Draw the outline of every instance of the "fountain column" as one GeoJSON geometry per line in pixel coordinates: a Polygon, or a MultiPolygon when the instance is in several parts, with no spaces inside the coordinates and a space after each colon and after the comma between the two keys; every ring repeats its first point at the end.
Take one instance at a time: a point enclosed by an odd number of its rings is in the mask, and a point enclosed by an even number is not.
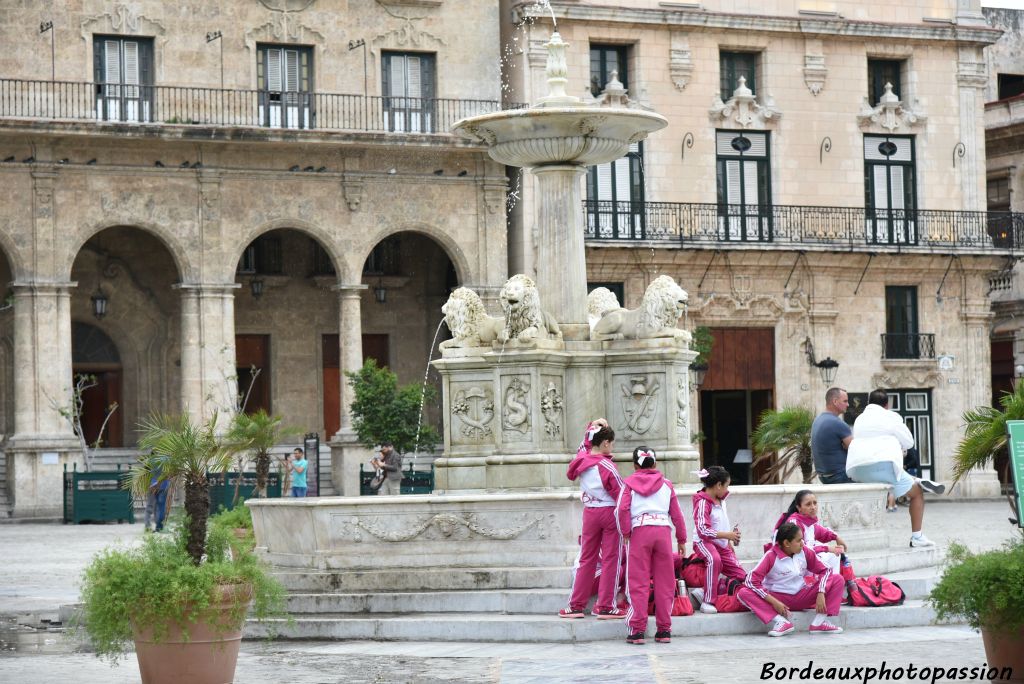
{"type": "Polygon", "coordinates": [[[566,340],[586,340],[589,335],[586,313],[587,283],[584,247],[584,221],[580,185],[586,167],[574,164],[554,164],[534,167],[532,171],[538,180],[537,216],[538,244],[542,246],[535,256],[538,289],[543,303],[559,322],[566,340]]]}

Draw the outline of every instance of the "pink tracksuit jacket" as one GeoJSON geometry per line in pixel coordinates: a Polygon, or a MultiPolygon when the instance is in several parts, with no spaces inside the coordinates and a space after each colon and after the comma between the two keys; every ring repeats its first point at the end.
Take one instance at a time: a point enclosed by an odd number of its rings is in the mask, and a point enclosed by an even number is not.
{"type": "MultiPolygon", "coordinates": [[[[840,558],[832,552],[827,544],[837,539],[837,534],[830,528],[820,523],[818,518],[814,518],[798,513],[795,513],[782,517],[776,525],[776,530],[785,522],[789,521],[799,525],[803,533],[804,546],[814,551],[820,561],[827,566],[834,572],[840,572],[840,558]]],[[[773,532],[772,543],[775,543],[775,536],[773,532]]],[[[766,550],[771,544],[765,546],[766,550]]]]}
{"type": "Polygon", "coordinates": [[[677,543],[682,545],[687,539],[685,524],[672,484],[657,469],[640,469],[624,480],[616,509],[619,528],[624,538],[629,538],[626,572],[628,608],[626,618],[629,633],[645,633],[648,620],[648,601],[652,576],[654,581],[655,615],[657,630],[671,630],[671,607],[675,591],[672,537],[669,526],[674,526],[677,543]]]}
{"type": "Polygon", "coordinates": [[[704,601],[713,605],[717,597],[718,579],[720,574],[732,579],[743,580],[746,574],[739,562],[732,547],[727,540],[717,538],[717,532],[732,531],[724,499],[727,495],[720,502],[702,490],[698,490],[692,497],[696,537],[693,548],[705,559],[706,571],[704,594],[704,601]]]}
{"type": "Polygon", "coordinates": [[[592,452],[588,450],[571,461],[566,474],[570,480],[579,480],[584,508],[580,552],[575,565],[569,607],[581,610],[586,606],[593,589],[595,574],[599,574],[598,597],[594,611],[614,608],[615,591],[620,579],[621,538],[616,525],[614,510],[622,485],[622,480],[610,456],[592,452]],[[599,560],[603,571],[598,569],[599,560]]]}
{"type": "Polygon", "coordinates": [[[776,543],[766,553],[760,562],[750,573],[741,589],[736,593],[739,600],[749,607],[762,622],[769,623],[778,613],[765,599],[769,593],[789,608],[799,610],[815,608],[817,593],[825,593],[827,615],[839,615],[844,583],[843,579],[820,561],[813,550],[805,546],[800,553],[790,556],[776,543]]]}

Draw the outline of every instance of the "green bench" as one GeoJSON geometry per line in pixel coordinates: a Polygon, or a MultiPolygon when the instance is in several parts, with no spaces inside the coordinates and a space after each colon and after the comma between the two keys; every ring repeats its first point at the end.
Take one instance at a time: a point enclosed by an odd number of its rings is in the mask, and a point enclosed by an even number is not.
{"type": "Polygon", "coordinates": [[[78,471],[75,463],[73,469],[69,472],[65,464],[64,473],[64,483],[63,520],[67,523],[124,521],[134,523],[133,499],[130,491],[122,486],[122,481],[128,474],[128,469],[122,470],[119,463],[116,471],[90,472],[78,471]]]}

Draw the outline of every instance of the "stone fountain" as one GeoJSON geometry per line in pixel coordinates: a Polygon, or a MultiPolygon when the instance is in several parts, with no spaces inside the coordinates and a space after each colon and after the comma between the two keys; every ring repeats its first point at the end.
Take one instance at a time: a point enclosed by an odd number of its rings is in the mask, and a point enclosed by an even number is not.
{"type": "MultiPolygon", "coordinates": [[[[586,167],[623,157],[629,145],[666,126],[665,118],[632,104],[615,76],[598,99],[586,102],[566,94],[565,44],[555,32],[547,44],[549,95],[527,109],[478,116],[457,122],[455,132],[487,145],[491,157],[505,164],[531,168],[540,190],[536,220],[539,234],[536,278],[519,273],[508,280],[499,295],[503,316],[490,316],[475,291],[459,287],[442,308],[453,338],[442,344],[442,358],[433,363],[442,375],[445,456],[437,461],[434,495],[249,500],[259,552],[275,566],[291,591],[320,591],[316,611],[346,612],[331,605],[350,605],[354,597],[394,608],[393,592],[413,592],[419,599],[449,591],[527,589],[562,593],[576,552],[581,520],[579,493],[564,476],[588,420],[604,415],[617,432],[616,448],[624,475],[632,471],[628,455],[641,443],[657,449],[660,467],[679,488],[686,509],[699,456],[690,442],[688,366],[694,357],[689,333],[677,327],[688,295],[666,274],[651,281],[637,310],[625,310],[605,288],[586,295],[581,177],[586,167]]],[[[828,486],[829,507],[824,516],[842,527],[843,537],[860,551],[885,547],[881,518],[882,486],[828,486]]],[[[769,538],[771,523],[799,486],[748,487],[729,507],[751,539],[769,538]]],[[[302,637],[388,637],[390,627],[373,618],[307,618],[302,637]]],[[[426,615],[416,631],[417,638],[454,638],[445,621],[426,615]]],[[[889,572],[895,568],[892,554],[882,554],[872,572],[889,572]]],[[[741,557],[753,559],[761,544],[743,544],[741,557]]],[[[528,612],[550,611],[532,604],[528,612]]],[[[474,628],[470,638],[487,638],[474,628]]],[[[456,606],[466,598],[449,596],[456,606]]]]}

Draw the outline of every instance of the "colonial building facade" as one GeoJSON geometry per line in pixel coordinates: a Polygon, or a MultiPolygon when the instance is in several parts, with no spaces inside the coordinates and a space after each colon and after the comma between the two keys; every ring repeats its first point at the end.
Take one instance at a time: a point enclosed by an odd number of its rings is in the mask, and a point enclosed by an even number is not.
{"type": "MultiPolygon", "coordinates": [[[[88,0],[71,5],[55,1],[6,8],[0,15],[0,87],[0,295],[0,448],[6,459],[6,507],[18,516],[54,515],[61,506],[61,469],[82,457],[67,416],[78,376],[96,379],[83,395],[83,429],[92,442],[113,405],[103,446],[133,446],[139,421],[155,412],[190,412],[199,419],[233,414],[241,394],[248,412],[263,407],[334,446],[338,462],[354,443],[348,411],[350,396],[341,376],[370,356],[396,370],[402,383],[420,379],[437,342],[441,306],[451,288],[462,283],[491,298],[506,276],[505,171],[476,146],[447,132],[458,118],[498,109],[501,99],[498,3],[489,0],[441,1],[239,0],[222,3],[88,0]]],[[[348,482],[321,480],[323,490],[356,493],[354,460],[348,482]]]]}
{"type": "MultiPolygon", "coordinates": [[[[832,383],[846,388],[861,407],[870,389],[884,386],[919,444],[923,474],[940,479],[948,477],[964,410],[991,400],[989,276],[1021,253],[1021,233],[1009,214],[986,214],[984,107],[988,77],[984,52],[1001,34],[987,25],[976,0],[873,2],[798,2],[794,0],[682,3],[554,0],[551,5],[558,32],[569,44],[569,91],[585,98],[598,95],[613,78],[625,85],[632,100],[669,118],[669,125],[616,162],[592,169],[586,181],[587,266],[590,285],[612,288],[627,306],[637,306],[646,286],[659,274],[672,275],[690,294],[688,327],[707,326],[714,340],[709,369],[690,418],[706,464],[726,465],[740,483],[752,476],[743,459],[762,410],[796,405],[822,411],[824,390],[832,383]],[[839,363],[830,382],[826,358],[839,363]]],[[[545,92],[543,44],[552,30],[552,17],[529,2],[510,0],[506,42],[513,46],[509,77],[513,99],[532,101],[545,92]]],[[[511,187],[523,195],[509,226],[510,270],[531,272],[533,248],[530,230],[534,190],[530,176],[511,175],[511,187]]],[[[991,471],[975,477],[960,493],[993,493],[997,484],[991,471]]]]}

